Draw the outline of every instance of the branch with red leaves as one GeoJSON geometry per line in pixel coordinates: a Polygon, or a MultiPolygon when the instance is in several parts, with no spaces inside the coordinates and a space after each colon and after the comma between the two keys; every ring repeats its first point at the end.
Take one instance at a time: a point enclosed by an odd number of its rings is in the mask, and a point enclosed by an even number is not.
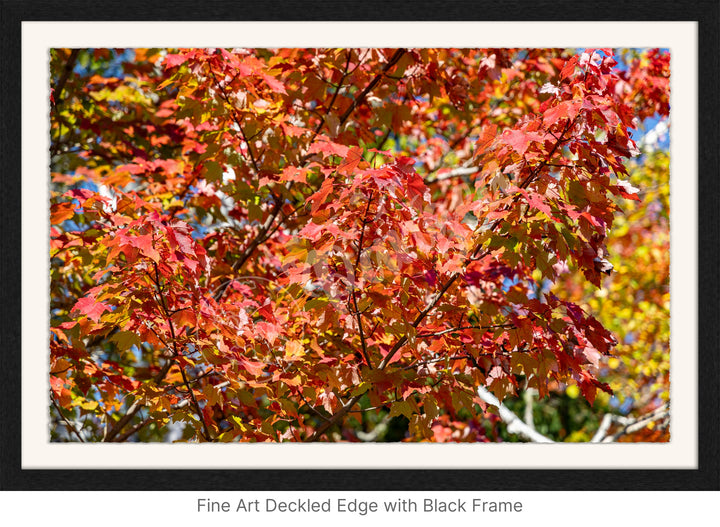
{"type": "MultiPolygon", "coordinates": [[[[283,196],[275,196],[275,204],[268,217],[256,234],[232,266],[234,271],[238,271],[252,255],[257,248],[271,237],[278,229],[292,214],[287,216],[273,228],[275,221],[282,210],[283,196]]],[[[355,97],[350,105],[339,118],[340,125],[344,124],[356,108],[365,102],[366,97],[387,73],[402,57],[406,50],[401,48],[397,50],[390,59],[363,90],[355,97]]],[[[327,118],[348,74],[350,55],[348,54],[347,62],[340,81],[326,110],[325,115],[318,124],[307,146],[308,148],[314,143],[322,129],[326,124],[327,118]]],[[[232,280],[226,280],[218,289],[214,296],[216,300],[220,299],[223,295],[232,280]]],[[[219,87],[219,83],[213,72],[213,77],[222,97],[227,104],[231,104],[224,88],[219,87]]],[[[301,161],[304,167],[309,162],[311,155],[307,154],[301,161]]],[[[234,120],[243,134],[241,124],[233,111],[234,120]]],[[[250,153],[256,172],[260,172],[254,157],[250,153]]],[[[292,186],[289,181],[285,186],[285,191],[289,191],[292,186]]]]}
{"type": "MultiPolygon", "coordinates": [[[[553,156],[560,146],[569,140],[564,135],[571,130],[577,120],[577,116],[573,119],[567,121],[559,137],[555,137],[555,142],[543,162],[534,167],[517,188],[526,189],[537,178],[543,168],[552,162],[553,156]]],[[[435,307],[445,294],[462,275],[464,271],[460,270],[454,272],[445,282],[416,317],[410,326],[416,330],[422,322],[435,307]]],[[[315,441],[331,427],[341,421],[345,416],[361,398],[362,394],[350,399],[327,421],[321,424],[308,441],[315,441]]],[[[408,342],[409,336],[406,334],[400,337],[378,365],[378,370],[384,370],[390,363],[399,350],[408,342]]],[[[481,244],[477,244],[466,258],[466,264],[481,257],[477,255],[481,249],[481,244]]],[[[502,223],[502,219],[498,218],[490,227],[490,231],[495,231],[502,223]]],[[[508,210],[519,198],[521,194],[516,194],[511,203],[506,206],[508,210]]]]}

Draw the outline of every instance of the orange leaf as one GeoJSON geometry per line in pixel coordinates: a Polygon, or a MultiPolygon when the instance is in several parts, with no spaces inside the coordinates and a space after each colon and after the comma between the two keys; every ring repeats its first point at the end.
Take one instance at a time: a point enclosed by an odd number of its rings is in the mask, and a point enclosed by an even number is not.
{"type": "Polygon", "coordinates": [[[65,202],[61,203],[57,203],[52,205],[51,210],[51,224],[56,225],[61,223],[73,217],[75,213],[74,210],[74,206],[72,202],[65,202]]]}

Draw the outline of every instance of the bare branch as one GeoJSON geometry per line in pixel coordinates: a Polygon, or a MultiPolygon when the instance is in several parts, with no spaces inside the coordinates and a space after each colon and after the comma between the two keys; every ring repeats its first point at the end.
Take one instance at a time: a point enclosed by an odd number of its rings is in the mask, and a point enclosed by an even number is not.
{"type": "Polygon", "coordinates": [[[300,397],[313,414],[320,418],[325,422],[329,421],[329,418],[318,411],[314,406],[309,403],[302,393],[303,392],[298,392],[298,393],[300,397]]]}
{"type": "Polygon", "coordinates": [[[591,439],[590,443],[598,443],[602,441],[606,436],[609,429],[613,422],[613,415],[608,413],[609,414],[605,414],[598,429],[594,435],[591,439]]]}
{"type": "Polygon", "coordinates": [[[357,438],[364,442],[371,442],[376,441],[379,436],[383,433],[387,431],[389,423],[391,419],[389,413],[384,416],[384,417],[374,428],[373,430],[369,432],[357,431],[356,434],[357,438]]]}
{"type": "Polygon", "coordinates": [[[530,429],[535,430],[533,415],[534,396],[537,392],[533,388],[529,388],[524,391],[523,395],[523,399],[525,404],[524,413],[523,419],[525,423],[530,429]]]}
{"type": "Polygon", "coordinates": [[[350,399],[341,409],[330,417],[327,421],[317,428],[308,441],[312,442],[316,441],[332,426],[340,421],[362,397],[363,394],[359,394],[350,399]]]}
{"type": "Polygon", "coordinates": [[[214,80],[215,84],[223,99],[228,106],[232,111],[233,120],[237,126],[243,140],[247,147],[249,157],[255,171],[255,175],[259,175],[260,171],[256,157],[254,155],[252,147],[245,133],[241,122],[234,107],[230,101],[224,86],[221,85],[214,71],[210,68],[210,73],[214,80]]]}
{"type": "Polygon", "coordinates": [[[502,403],[490,392],[483,386],[477,388],[477,395],[485,402],[497,407],[500,417],[507,425],[507,429],[509,433],[519,435],[525,438],[529,441],[539,443],[554,443],[554,441],[539,433],[525,423],[502,403]]]}
{"type": "Polygon", "coordinates": [[[472,167],[459,167],[452,169],[447,172],[437,175],[433,177],[429,177],[425,179],[425,183],[429,184],[450,179],[456,177],[468,176],[476,173],[480,171],[481,167],[476,166],[472,167]]]}
{"type": "Polygon", "coordinates": [[[600,426],[591,440],[592,443],[607,443],[614,442],[624,435],[631,434],[640,430],[654,422],[666,420],[670,415],[670,408],[669,403],[666,403],[650,413],[634,418],[610,414],[604,416],[600,426]],[[622,427],[610,435],[606,435],[613,423],[622,427]]]}

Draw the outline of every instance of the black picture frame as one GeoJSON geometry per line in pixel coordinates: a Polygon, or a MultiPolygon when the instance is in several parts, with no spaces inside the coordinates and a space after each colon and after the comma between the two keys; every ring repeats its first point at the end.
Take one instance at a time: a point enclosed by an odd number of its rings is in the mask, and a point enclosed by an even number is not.
{"type": "Polygon", "coordinates": [[[122,2],[1,0],[0,9],[2,52],[0,66],[2,185],[0,189],[0,224],[2,231],[0,274],[4,299],[0,304],[0,384],[3,394],[0,409],[0,490],[64,490],[70,480],[75,490],[565,490],[720,490],[719,346],[720,338],[720,254],[718,247],[720,228],[717,199],[720,194],[718,155],[720,149],[718,97],[720,50],[720,4],[713,0],[669,1],[599,1],[588,3],[560,0],[487,2],[483,1],[397,2],[370,0],[351,2],[342,0],[307,2],[301,0],[236,2],[212,0],[199,3],[186,0],[169,2],[127,0],[122,2]],[[698,382],[698,469],[546,470],[436,470],[432,469],[352,470],[339,469],[205,470],[148,469],[144,470],[28,470],[21,467],[21,256],[21,111],[21,26],[23,21],[198,21],[526,21],[693,21],[698,23],[698,60],[699,142],[698,149],[699,259],[698,382]]]}

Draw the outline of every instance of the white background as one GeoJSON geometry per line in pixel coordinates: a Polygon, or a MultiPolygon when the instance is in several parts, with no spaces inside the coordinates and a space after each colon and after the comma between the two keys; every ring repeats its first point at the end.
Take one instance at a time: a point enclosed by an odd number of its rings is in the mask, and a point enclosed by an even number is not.
{"type": "MultiPolygon", "coordinates": [[[[200,525],[236,527],[255,525],[270,526],[316,526],[348,527],[421,526],[456,525],[464,527],[486,526],[559,527],[572,526],[587,527],[630,526],[675,527],[688,524],[712,525],[717,519],[718,493],[700,492],[670,492],[662,493],[640,492],[406,492],[291,492],[259,493],[230,492],[66,492],[8,493],[0,493],[0,507],[7,525],[41,525],[65,527],[96,525],[107,527],[149,526],[196,527],[200,525]],[[233,508],[239,499],[260,499],[262,504],[267,497],[279,500],[311,497],[316,500],[339,498],[382,501],[409,498],[421,503],[424,498],[451,500],[462,499],[472,503],[473,497],[486,501],[522,501],[524,510],[519,513],[379,513],[362,516],[350,513],[198,513],[196,501],[200,498],[230,502],[233,508]]],[[[69,479],[68,488],[74,483],[69,479]]]]}

